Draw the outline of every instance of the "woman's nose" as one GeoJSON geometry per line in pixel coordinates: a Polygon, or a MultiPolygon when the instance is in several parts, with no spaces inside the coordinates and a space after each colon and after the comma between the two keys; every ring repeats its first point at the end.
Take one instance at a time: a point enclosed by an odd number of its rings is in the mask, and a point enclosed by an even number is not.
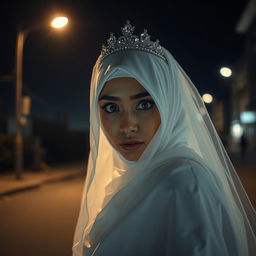
{"type": "Polygon", "coordinates": [[[129,135],[138,132],[138,121],[134,114],[125,114],[124,115],[121,121],[120,128],[120,132],[126,134],[124,135],[129,135]]]}

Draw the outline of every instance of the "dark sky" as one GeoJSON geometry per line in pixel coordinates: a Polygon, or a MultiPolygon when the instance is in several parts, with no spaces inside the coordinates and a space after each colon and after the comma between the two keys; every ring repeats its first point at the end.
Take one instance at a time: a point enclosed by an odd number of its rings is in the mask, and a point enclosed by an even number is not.
{"type": "MultiPolygon", "coordinates": [[[[228,84],[220,77],[218,70],[223,65],[233,66],[242,54],[244,49],[244,35],[237,34],[235,30],[236,25],[248,1],[244,0],[213,0],[187,1],[183,0],[155,1],[100,1],[91,0],[77,1],[58,1],[51,0],[35,1],[1,1],[0,14],[1,37],[0,44],[0,76],[7,75],[13,72],[14,68],[15,45],[16,31],[19,26],[29,27],[41,23],[47,24],[54,15],[59,13],[68,16],[70,20],[68,27],[60,33],[48,28],[31,32],[26,41],[24,51],[24,94],[32,96],[32,116],[49,119],[56,119],[59,113],[68,112],[70,119],[70,127],[82,130],[88,127],[89,87],[92,68],[100,52],[102,44],[106,42],[110,32],[114,32],[116,36],[120,36],[120,27],[124,25],[126,20],[130,19],[135,28],[135,34],[140,34],[144,28],[147,28],[152,40],[159,39],[161,44],[171,52],[193,81],[201,94],[209,92],[218,98],[224,97],[226,93],[228,84]]],[[[14,114],[14,106],[15,88],[13,84],[1,82],[0,115],[14,114]]]]}

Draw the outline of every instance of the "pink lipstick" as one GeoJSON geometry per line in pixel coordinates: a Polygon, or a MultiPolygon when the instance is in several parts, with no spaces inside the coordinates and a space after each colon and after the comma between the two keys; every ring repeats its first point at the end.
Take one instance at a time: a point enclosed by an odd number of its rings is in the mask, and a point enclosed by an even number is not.
{"type": "Polygon", "coordinates": [[[131,151],[139,149],[144,143],[144,142],[137,140],[128,140],[120,144],[121,147],[126,150],[131,151]]]}

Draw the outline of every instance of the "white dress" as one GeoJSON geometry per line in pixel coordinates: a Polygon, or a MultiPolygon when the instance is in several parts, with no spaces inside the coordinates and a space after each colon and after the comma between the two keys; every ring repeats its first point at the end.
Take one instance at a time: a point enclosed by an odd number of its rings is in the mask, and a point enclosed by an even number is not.
{"type": "Polygon", "coordinates": [[[238,249],[234,243],[235,238],[225,207],[225,201],[222,194],[215,191],[221,191],[218,183],[214,183],[208,172],[200,165],[196,162],[191,160],[181,159],[170,165],[170,171],[163,175],[157,183],[152,185],[142,199],[136,206],[132,206],[127,215],[122,218],[120,222],[113,227],[91,248],[84,247],[84,255],[105,256],[114,256],[118,255],[127,256],[162,256],[166,255],[175,256],[232,256],[238,256],[238,249]]]}
{"type": "Polygon", "coordinates": [[[76,230],[74,235],[73,256],[134,256],[159,256],[163,255],[182,256],[256,256],[256,213],[248,198],[227,154],[213,125],[200,95],[192,82],[170,53],[162,47],[166,61],[151,53],[138,50],[124,50],[116,52],[103,59],[99,57],[93,69],[90,91],[90,153],[87,169],[87,173],[76,230]],[[98,107],[99,96],[106,82],[117,77],[130,77],[136,79],[150,95],[154,101],[161,117],[161,123],[157,131],[138,161],[129,161],[113,148],[106,135],[99,118],[98,107]]]}

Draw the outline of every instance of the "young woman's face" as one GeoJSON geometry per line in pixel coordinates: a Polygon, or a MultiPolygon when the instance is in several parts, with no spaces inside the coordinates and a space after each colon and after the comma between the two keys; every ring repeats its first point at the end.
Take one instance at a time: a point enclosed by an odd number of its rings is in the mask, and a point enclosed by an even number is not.
{"type": "Polygon", "coordinates": [[[139,82],[133,78],[121,77],[123,78],[114,78],[106,83],[99,97],[99,110],[101,122],[104,128],[107,137],[113,147],[124,156],[127,160],[134,161],[138,160],[156,132],[161,122],[159,112],[152,98],[149,94],[139,82]]]}

